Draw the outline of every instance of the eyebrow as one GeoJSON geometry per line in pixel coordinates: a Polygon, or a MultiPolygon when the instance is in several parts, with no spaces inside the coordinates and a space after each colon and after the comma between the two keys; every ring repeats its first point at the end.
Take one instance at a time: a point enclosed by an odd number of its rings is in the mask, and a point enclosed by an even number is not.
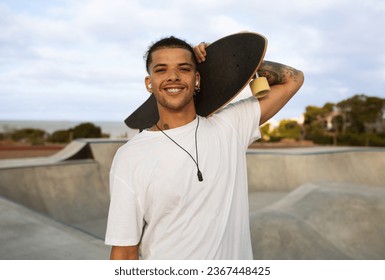
{"type": "MultiPolygon", "coordinates": [[[[194,65],[190,63],[185,62],[183,63],[179,63],[178,66],[187,66],[194,67],[194,65]]],[[[161,63],[154,65],[153,68],[159,67],[163,67],[167,66],[167,64],[161,63]]]]}

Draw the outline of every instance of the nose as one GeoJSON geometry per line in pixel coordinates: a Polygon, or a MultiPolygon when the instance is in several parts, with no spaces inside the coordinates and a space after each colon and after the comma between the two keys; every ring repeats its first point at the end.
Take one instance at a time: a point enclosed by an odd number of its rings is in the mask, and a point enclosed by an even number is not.
{"type": "Polygon", "coordinates": [[[171,70],[169,75],[168,80],[170,82],[179,81],[180,79],[178,74],[176,70],[171,70]]]}

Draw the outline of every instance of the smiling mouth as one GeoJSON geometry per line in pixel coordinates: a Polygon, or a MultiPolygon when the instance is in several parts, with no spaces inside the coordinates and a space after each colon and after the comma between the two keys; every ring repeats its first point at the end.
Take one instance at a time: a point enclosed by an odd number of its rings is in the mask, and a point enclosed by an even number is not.
{"type": "Polygon", "coordinates": [[[181,91],[183,89],[181,88],[169,88],[165,89],[167,92],[172,93],[177,93],[181,91]]]}

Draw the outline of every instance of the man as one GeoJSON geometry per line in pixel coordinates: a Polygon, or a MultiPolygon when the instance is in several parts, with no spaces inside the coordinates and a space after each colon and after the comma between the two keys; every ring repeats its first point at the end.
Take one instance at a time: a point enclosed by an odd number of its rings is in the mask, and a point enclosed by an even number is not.
{"type": "Polygon", "coordinates": [[[146,67],[149,75],[145,79],[146,89],[156,97],[160,117],[157,123],[137,135],[120,148],[115,156],[111,169],[110,187],[111,199],[105,244],[112,245],[111,259],[252,259],[252,252],[249,225],[248,194],[246,160],[246,152],[248,145],[260,137],[259,125],[265,122],[280,110],[300,88],[303,82],[302,72],[280,64],[264,61],[259,70],[259,75],[267,77],[271,88],[270,93],[259,101],[253,97],[238,102],[227,107],[211,117],[205,118],[195,115],[194,94],[199,94],[200,76],[196,69],[197,62],[205,61],[205,44],[201,43],[194,49],[187,43],[174,37],[170,37],[161,40],[152,45],[147,53],[146,67]]]}

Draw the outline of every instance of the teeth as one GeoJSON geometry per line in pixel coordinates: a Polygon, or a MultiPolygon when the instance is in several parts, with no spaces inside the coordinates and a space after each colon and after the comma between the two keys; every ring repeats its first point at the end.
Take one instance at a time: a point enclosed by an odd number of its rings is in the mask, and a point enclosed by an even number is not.
{"type": "Polygon", "coordinates": [[[178,92],[182,89],[176,88],[171,88],[166,90],[169,91],[167,92],[174,93],[178,92]]]}

